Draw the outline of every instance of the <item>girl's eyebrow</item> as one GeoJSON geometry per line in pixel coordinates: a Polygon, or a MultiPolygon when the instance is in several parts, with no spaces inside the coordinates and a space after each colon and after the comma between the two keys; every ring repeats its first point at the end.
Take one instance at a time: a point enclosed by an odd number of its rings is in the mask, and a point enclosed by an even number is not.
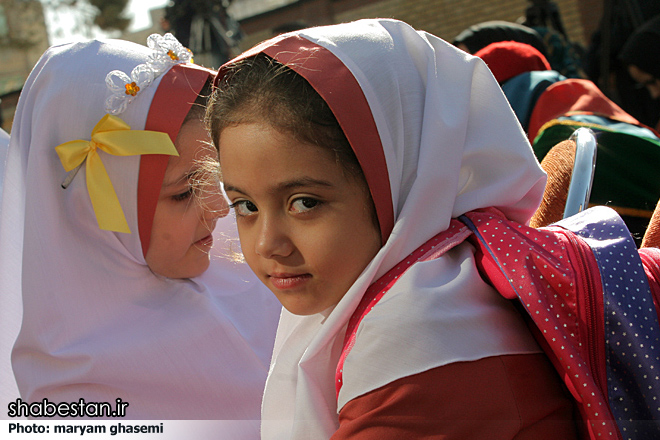
{"type": "MultiPolygon", "coordinates": [[[[335,186],[331,182],[315,179],[308,177],[303,177],[303,178],[282,182],[279,183],[269,190],[269,192],[274,193],[304,187],[331,187],[335,186]]],[[[224,186],[226,192],[232,191],[247,195],[246,191],[230,184],[225,183],[224,186]]]]}
{"type": "Polygon", "coordinates": [[[185,173],[178,178],[163,182],[163,187],[168,187],[176,185],[184,181],[187,182],[191,179],[192,179],[200,173],[200,170],[194,170],[186,173],[185,173]]]}
{"type": "Polygon", "coordinates": [[[227,192],[231,191],[240,193],[244,195],[246,195],[246,193],[242,190],[237,187],[234,186],[225,182],[223,182],[223,186],[225,190],[225,192],[227,192]]]}
{"type": "Polygon", "coordinates": [[[301,178],[279,183],[274,189],[274,191],[297,188],[302,187],[314,186],[331,187],[335,185],[327,181],[315,179],[308,177],[301,178]]]}

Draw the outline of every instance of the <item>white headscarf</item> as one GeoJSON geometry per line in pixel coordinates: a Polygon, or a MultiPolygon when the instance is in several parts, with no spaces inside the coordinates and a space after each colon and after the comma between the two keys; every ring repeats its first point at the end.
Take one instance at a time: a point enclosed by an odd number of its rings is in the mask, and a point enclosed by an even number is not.
{"type": "MultiPolygon", "coordinates": [[[[93,127],[105,115],[106,75],[116,69],[131,75],[132,70],[155,55],[153,49],[123,41],[93,41],[52,47],[40,59],[25,84],[13,124],[0,222],[0,293],[23,297],[23,323],[12,354],[13,369],[23,401],[69,402],[78,400],[115,402],[116,397],[128,402],[127,417],[131,419],[181,419],[254,420],[260,418],[260,403],[280,308],[273,296],[255,279],[245,264],[237,264],[228,258],[235,227],[231,218],[220,219],[214,234],[215,242],[210,269],[196,279],[167,279],[151,273],[143,255],[144,236],[149,237],[153,212],[168,156],[114,156],[99,152],[125,214],[131,234],[100,230],[86,189],[84,165],[66,190],[60,187],[66,175],[54,147],[76,139],[89,139],[93,127]],[[151,209],[137,200],[150,192],[151,209]]],[[[119,117],[135,130],[165,131],[173,142],[193,101],[212,72],[190,64],[179,64],[165,70],[140,91],[119,117]]]]}
{"type": "Polygon", "coordinates": [[[9,134],[0,128],[0,201],[1,203],[2,191],[2,184],[4,177],[4,173],[7,155],[9,144],[10,139],[9,134]]]}
{"type": "MultiPolygon", "coordinates": [[[[0,403],[8,402],[18,394],[10,363],[10,354],[13,343],[20,327],[22,309],[20,296],[17,291],[11,294],[7,293],[0,294],[0,323],[2,323],[2,331],[0,335],[0,403]]],[[[4,130],[0,129],[0,208],[2,205],[2,191],[5,166],[9,143],[9,136],[4,130]]]]}
{"type": "Polygon", "coordinates": [[[384,246],[335,308],[314,316],[296,316],[284,310],[280,323],[263,403],[261,435],[265,438],[328,438],[337,428],[337,412],[349,400],[397,379],[454,362],[474,360],[501,354],[539,352],[537,347],[514,309],[479,278],[472,247],[466,243],[440,258],[412,266],[359,325],[356,343],[344,364],[342,392],[335,396],[334,377],[347,323],[368,286],[429,239],[449,226],[451,218],[475,209],[495,206],[515,221],[526,223],[540,203],[546,179],[520,126],[492,74],[481,60],[466,54],[438,38],[394,20],[363,20],[352,23],[310,29],[277,37],[240,56],[246,57],[261,51],[294,69],[308,80],[330,106],[353,147],[365,173],[377,211],[383,237],[384,246]]]}

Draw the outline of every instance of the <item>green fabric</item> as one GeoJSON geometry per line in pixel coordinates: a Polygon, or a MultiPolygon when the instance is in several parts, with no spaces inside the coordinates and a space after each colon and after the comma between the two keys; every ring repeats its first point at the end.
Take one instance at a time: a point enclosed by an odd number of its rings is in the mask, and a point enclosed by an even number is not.
{"type": "Polygon", "coordinates": [[[651,131],[631,124],[624,124],[626,129],[619,127],[612,121],[606,120],[611,127],[600,124],[563,119],[552,121],[544,127],[534,141],[533,148],[538,160],[542,160],[554,145],[569,138],[578,127],[590,127],[596,134],[598,147],[594,180],[590,200],[590,204],[596,204],[653,211],[660,197],[660,139],[650,134],[654,138],[645,137],[651,131]]]}

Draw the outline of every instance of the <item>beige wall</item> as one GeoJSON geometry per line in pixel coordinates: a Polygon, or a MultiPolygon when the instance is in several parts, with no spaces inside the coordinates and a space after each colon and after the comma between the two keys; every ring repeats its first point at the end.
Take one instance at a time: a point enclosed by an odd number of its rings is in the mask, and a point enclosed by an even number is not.
{"type": "MultiPolygon", "coordinates": [[[[244,50],[273,35],[272,29],[285,22],[300,19],[311,25],[336,23],[363,18],[396,18],[407,22],[417,29],[422,29],[451,41],[457,34],[470,25],[489,20],[515,21],[523,15],[528,4],[528,0],[368,0],[364,1],[346,0],[309,0],[299,2],[295,7],[291,6],[252,18],[240,21],[247,36],[240,46],[244,50]]],[[[560,10],[562,19],[570,39],[575,42],[587,45],[589,36],[599,21],[602,8],[594,7],[594,3],[602,3],[602,0],[555,0],[560,10]],[[589,29],[585,29],[582,22],[594,25],[589,29]]]]}

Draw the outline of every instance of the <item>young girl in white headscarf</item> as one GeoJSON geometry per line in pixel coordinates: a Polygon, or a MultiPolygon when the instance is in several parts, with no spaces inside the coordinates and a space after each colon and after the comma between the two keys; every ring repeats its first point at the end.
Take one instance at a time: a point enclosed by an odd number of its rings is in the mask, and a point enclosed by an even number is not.
{"type": "MultiPolygon", "coordinates": [[[[23,322],[12,353],[12,365],[22,402],[91,402],[128,403],[123,414],[128,419],[178,419],[259,420],[260,402],[281,307],[244,266],[230,259],[232,222],[213,167],[218,158],[203,124],[206,85],[209,89],[215,73],[190,63],[192,54],[171,36],[152,35],[147,47],[124,41],[93,41],[52,47],[43,55],[29,76],[19,102],[11,136],[0,222],[0,289],[3,295],[22,296],[23,322]]],[[[92,412],[78,410],[78,416],[98,416],[92,412]]],[[[44,415],[37,406],[29,416],[44,415]]]]}
{"type": "Polygon", "coordinates": [[[223,183],[236,214],[243,254],[250,267],[284,305],[262,406],[262,437],[268,439],[391,439],[414,438],[461,439],[575,439],[572,404],[558,377],[516,310],[479,276],[473,245],[465,241],[465,230],[452,231],[452,218],[479,208],[496,207],[512,220],[526,224],[540,202],[546,178],[498,85],[482,61],[456,49],[440,39],[395,20],[362,20],[354,23],[308,29],[270,39],[222,67],[207,115],[214,142],[218,145],[223,183]],[[444,241],[433,240],[441,232],[444,241]]]}

